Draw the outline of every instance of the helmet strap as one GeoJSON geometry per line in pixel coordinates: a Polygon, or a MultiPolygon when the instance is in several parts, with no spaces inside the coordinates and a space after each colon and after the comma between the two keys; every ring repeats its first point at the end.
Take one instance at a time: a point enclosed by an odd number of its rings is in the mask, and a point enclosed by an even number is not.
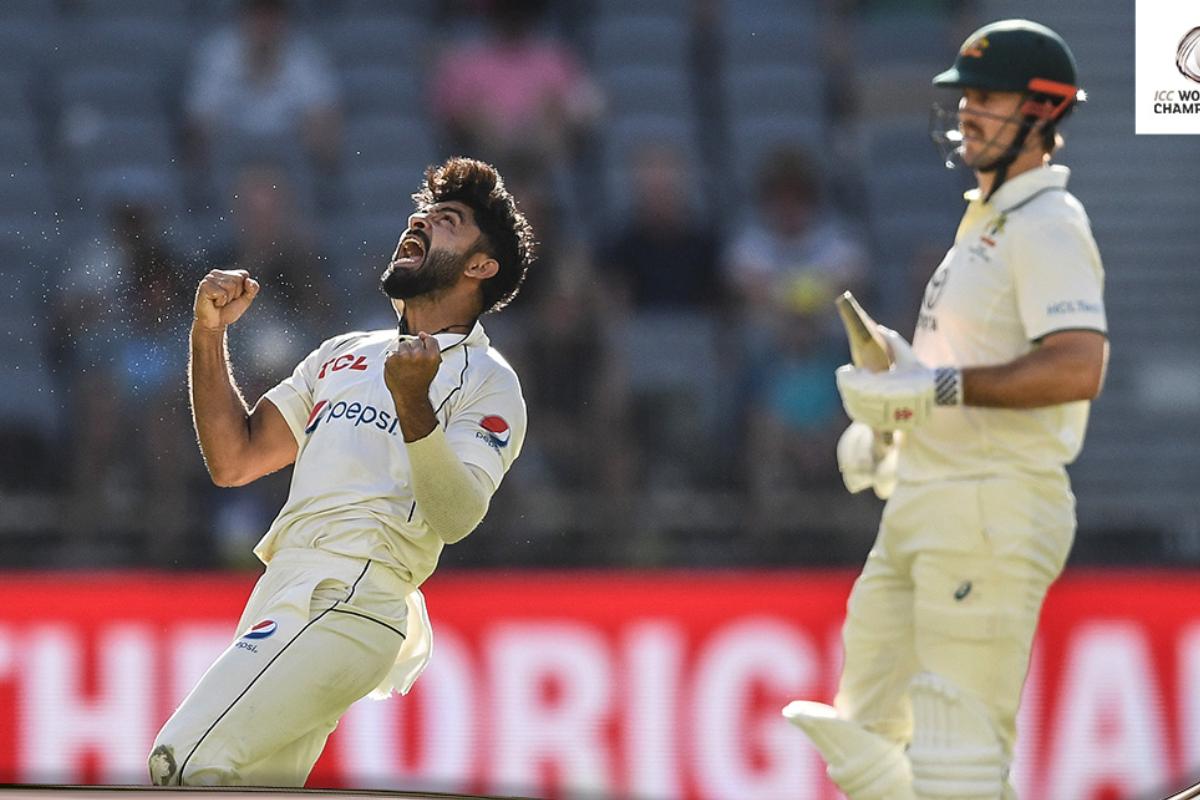
{"type": "Polygon", "coordinates": [[[984,199],[986,203],[1007,179],[1008,169],[1024,149],[1026,139],[1039,119],[1035,115],[1025,114],[1016,133],[1006,150],[998,157],[988,165],[977,168],[978,172],[989,173],[995,173],[990,190],[984,199]]]}

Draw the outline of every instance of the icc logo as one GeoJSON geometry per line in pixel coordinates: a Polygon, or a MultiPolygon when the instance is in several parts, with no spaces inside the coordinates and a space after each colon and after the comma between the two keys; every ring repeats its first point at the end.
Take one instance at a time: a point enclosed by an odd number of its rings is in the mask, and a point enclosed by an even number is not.
{"type": "Polygon", "coordinates": [[[1182,37],[1178,46],[1176,61],[1176,66],[1181,74],[1191,80],[1200,83],[1200,54],[1198,46],[1200,42],[1200,27],[1195,27],[1182,37]]]}

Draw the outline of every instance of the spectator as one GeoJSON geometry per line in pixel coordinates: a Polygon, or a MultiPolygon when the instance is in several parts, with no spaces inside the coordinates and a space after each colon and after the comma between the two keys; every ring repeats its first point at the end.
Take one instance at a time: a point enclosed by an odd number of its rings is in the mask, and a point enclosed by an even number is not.
{"type": "MultiPolygon", "coordinates": [[[[622,433],[628,425],[622,418],[624,396],[612,350],[602,332],[603,303],[598,279],[580,251],[557,261],[554,272],[538,296],[533,332],[520,352],[521,367],[531,378],[526,388],[530,410],[538,419],[537,429],[531,431],[526,451],[541,468],[539,481],[567,490],[605,490],[616,497],[629,488],[628,443],[622,433]]],[[[548,264],[542,264],[542,271],[549,273],[548,264]]]]}
{"type": "MultiPolygon", "coordinates": [[[[521,331],[510,349],[521,374],[531,376],[524,385],[530,412],[539,422],[530,430],[523,453],[524,475],[532,487],[541,485],[568,490],[586,490],[604,487],[617,497],[629,486],[628,442],[623,434],[628,424],[623,417],[626,398],[612,347],[604,333],[604,314],[611,305],[611,295],[592,264],[588,248],[563,228],[563,211],[527,162],[510,174],[510,190],[522,199],[521,209],[539,235],[538,265],[521,289],[532,319],[518,326],[521,331]]],[[[496,336],[504,336],[497,318],[496,336]]]]}
{"type": "Polygon", "coordinates": [[[55,310],[56,353],[65,373],[74,377],[69,389],[72,404],[70,440],[75,444],[68,479],[76,530],[109,536],[102,542],[76,542],[83,557],[146,560],[166,565],[183,557],[200,531],[188,506],[202,477],[187,454],[193,446],[185,394],[177,363],[186,353],[186,339],[173,321],[179,317],[179,299],[190,294],[188,266],[167,241],[147,202],[113,198],[108,209],[111,234],[87,242],[61,283],[55,310]],[[125,534],[132,553],[100,554],[114,549],[113,533],[125,534]],[[119,530],[99,530],[105,521],[119,530]]]}
{"type": "Polygon", "coordinates": [[[729,250],[724,267],[726,281],[752,318],[759,312],[790,308],[794,303],[794,293],[810,291],[813,284],[820,284],[829,295],[848,289],[860,291],[866,286],[866,250],[822,201],[819,169],[807,153],[797,149],[781,149],[769,155],[760,168],[755,210],[729,250]]]}
{"type": "Polygon", "coordinates": [[[679,152],[671,147],[651,145],[634,154],[631,173],[633,204],[629,217],[607,250],[606,259],[624,305],[640,310],[659,309],[695,309],[715,306],[720,298],[717,237],[713,226],[705,224],[688,204],[692,182],[679,152]]]}
{"type": "Polygon", "coordinates": [[[748,353],[748,396],[746,425],[750,457],[747,462],[751,491],[766,501],[773,493],[794,491],[798,487],[839,484],[835,452],[837,438],[846,424],[832,374],[847,359],[842,343],[827,334],[833,295],[821,281],[803,281],[789,295],[789,306],[771,317],[772,324],[768,336],[748,353]]]}
{"type": "MultiPolygon", "coordinates": [[[[229,338],[232,357],[243,369],[237,377],[245,396],[257,398],[273,385],[279,374],[285,374],[318,343],[312,332],[327,328],[343,304],[338,288],[329,276],[312,234],[313,229],[299,207],[288,177],[278,165],[260,163],[241,168],[234,180],[232,218],[233,240],[228,248],[209,257],[209,267],[248,270],[263,288],[255,304],[255,315],[249,315],[229,338]]],[[[234,493],[222,493],[214,509],[213,523],[219,557],[228,562],[249,566],[248,547],[265,531],[286,494],[290,472],[269,476],[234,493]]]]}
{"type": "Polygon", "coordinates": [[[274,164],[258,163],[240,168],[233,181],[232,216],[233,239],[229,247],[210,259],[214,266],[225,269],[245,269],[258,278],[265,291],[258,305],[280,304],[287,307],[292,315],[299,311],[310,323],[329,323],[340,303],[323,265],[324,261],[318,250],[313,224],[309,222],[291,182],[283,167],[274,164]]]}
{"type": "Polygon", "coordinates": [[[200,159],[221,170],[267,153],[313,163],[328,170],[336,161],[340,136],[340,117],[336,79],[326,55],[316,42],[292,28],[287,0],[241,0],[238,25],[217,32],[200,46],[185,100],[187,116],[200,159]]]}
{"type": "Polygon", "coordinates": [[[431,95],[432,110],[452,149],[470,153],[502,165],[523,157],[541,165],[565,203],[574,204],[574,191],[569,173],[582,139],[597,118],[601,105],[599,90],[576,55],[563,41],[536,33],[535,25],[545,6],[544,0],[505,0],[488,6],[489,29],[479,38],[449,47],[433,72],[431,95]]]}

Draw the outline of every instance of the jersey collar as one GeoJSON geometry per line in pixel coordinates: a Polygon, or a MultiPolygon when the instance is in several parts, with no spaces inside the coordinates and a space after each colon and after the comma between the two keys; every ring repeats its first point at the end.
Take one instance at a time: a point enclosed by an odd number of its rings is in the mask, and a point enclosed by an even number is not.
{"type": "MultiPolygon", "coordinates": [[[[1046,165],[1029,170],[1006,181],[991,197],[985,204],[1004,210],[1021,203],[1036,193],[1049,188],[1065,188],[1069,179],[1070,171],[1068,167],[1061,165],[1046,165]]],[[[972,203],[982,202],[982,195],[980,189],[976,188],[964,193],[965,199],[972,203]]]]}
{"type": "MultiPolygon", "coordinates": [[[[461,345],[482,347],[486,348],[490,342],[480,320],[476,320],[467,335],[460,332],[450,332],[438,333],[434,335],[442,352],[455,348],[461,345]]],[[[401,341],[416,337],[410,334],[405,334],[398,337],[401,341]]]]}
{"type": "Polygon", "coordinates": [[[478,318],[474,323],[469,333],[465,335],[460,332],[450,332],[435,334],[440,348],[443,352],[449,349],[462,345],[484,347],[488,346],[489,341],[481,322],[478,318]]]}

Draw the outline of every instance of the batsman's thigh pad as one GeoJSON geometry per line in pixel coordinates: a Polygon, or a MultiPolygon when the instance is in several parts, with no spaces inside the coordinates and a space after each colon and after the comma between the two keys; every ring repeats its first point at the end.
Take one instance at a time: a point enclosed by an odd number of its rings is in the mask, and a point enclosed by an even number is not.
{"type": "Polygon", "coordinates": [[[911,786],[912,774],[902,745],[867,730],[855,722],[841,718],[833,707],[816,702],[794,701],[783,710],[784,717],[803,730],[826,761],[828,775],[851,800],[914,800],[911,786]]]}
{"type": "Polygon", "coordinates": [[[1009,763],[1004,745],[986,706],[947,678],[924,671],[914,679],[910,689],[914,716],[914,736],[907,755],[911,764],[915,794],[923,800],[996,800],[1006,795],[1009,763]]]}

